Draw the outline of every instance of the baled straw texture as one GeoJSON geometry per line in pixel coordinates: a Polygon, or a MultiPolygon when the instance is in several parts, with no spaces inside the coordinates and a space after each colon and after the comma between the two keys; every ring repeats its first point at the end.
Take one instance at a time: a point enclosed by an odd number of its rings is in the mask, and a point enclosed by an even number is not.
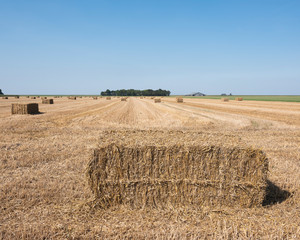
{"type": "Polygon", "coordinates": [[[76,100],[76,97],[74,96],[70,96],[72,97],[68,97],[68,99],[72,100],[76,100]]]}
{"type": "Polygon", "coordinates": [[[251,207],[261,205],[265,197],[268,166],[268,160],[262,151],[247,147],[239,143],[234,137],[213,135],[206,135],[202,133],[189,132],[143,131],[122,131],[116,132],[104,132],[100,140],[102,144],[95,149],[87,169],[87,178],[91,189],[99,206],[103,208],[122,204],[132,208],[172,208],[179,207],[224,206],[235,207],[233,206],[251,207]]]}
{"type": "Polygon", "coordinates": [[[106,100],[111,100],[111,97],[106,97],[106,100]]]}
{"type": "Polygon", "coordinates": [[[226,102],[230,101],[229,100],[229,98],[221,98],[221,101],[226,102]]]}
{"type": "Polygon", "coordinates": [[[37,103],[21,104],[17,103],[13,103],[12,106],[12,114],[38,114],[39,112],[38,104],[37,103]]]}
{"type": "Polygon", "coordinates": [[[176,98],[176,101],[179,103],[183,103],[183,98],[176,98]]]}
{"type": "Polygon", "coordinates": [[[31,97],[31,99],[36,99],[36,97],[31,97]]]}
{"type": "Polygon", "coordinates": [[[243,98],[242,97],[238,97],[234,99],[237,101],[243,101],[243,98]]]}
{"type": "Polygon", "coordinates": [[[54,100],[52,99],[42,99],[42,104],[54,104],[54,100]]]}
{"type": "Polygon", "coordinates": [[[2,97],[2,99],[8,99],[8,97],[2,97]]]}
{"type": "Polygon", "coordinates": [[[121,97],[121,101],[127,101],[127,98],[123,97],[122,99],[121,97]]]}
{"type": "Polygon", "coordinates": [[[155,103],[160,103],[161,101],[161,99],[159,98],[157,98],[155,99],[154,100],[155,103]]]}

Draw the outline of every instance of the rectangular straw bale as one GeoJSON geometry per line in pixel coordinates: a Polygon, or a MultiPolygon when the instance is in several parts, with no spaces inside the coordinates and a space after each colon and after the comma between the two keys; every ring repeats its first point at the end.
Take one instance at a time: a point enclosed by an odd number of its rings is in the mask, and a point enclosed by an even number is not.
{"type": "Polygon", "coordinates": [[[221,101],[226,102],[230,101],[229,100],[229,98],[221,98],[221,101]]]}
{"type": "Polygon", "coordinates": [[[179,103],[183,103],[183,98],[178,97],[177,99],[176,97],[176,101],[179,103]]]}
{"type": "Polygon", "coordinates": [[[200,132],[162,131],[110,131],[104,132],[100,139],[100,145],[93,152],[86,173],[90,187],[99,206],[103,208],[122,204],[131,208],[168,208],[187,207],[198,208],[204,206],[219,207],[224,206],[233,207],[237,206],[248,207],[261,206],[266,193],[268,162],[265,154],[260,150],[254,149],[241,144],[239,139],[233,136],[220,136],[216,134],[208,135],[200,132]]]}
{"type": "Polygon", "coordinates": [[[121,101],[126,101],[128,99],[124,97],[123,98],[122,96],[121,101]]]}
{"type": "Polygon", "coordinates": [[[157,98],[155,99],[154,100],[155,103],[160,103],[161,101],[161,99],[159,98],[157,98]]]}
{"type": "Polygon", "coordinates": [[[99,98],[97,97],[93,97],[94,100],[97,100],[99,98]]]}
{"type": "Polygon", "coordinates": [[[36,103],[23,104],[17,103],[13,103],[12,106],[12,114],[38,114],[39,112],[38,104],[36,103]]]}
{"type": "Polygon", "coordinates": [[[238,97],[234,99],[237,101],[243,101],[243,98],[242,97],[238,97]]]}
{"type": "Polygon", "coordinates": [[[19,96],[15,96],[16,100],[17,99],[21,98],[19,96]]]}
{"type": "Polygon", "coordinates": [[[42,104],[54,104],[54,103],[53,99],[42,99],[42,104]]]}
{"type": "Polygon", "coordinates": [[[106,97],[106,100],[111,100],[111,97],[106,97]]]}
{"type": "Polygon", "coordinates": [[[76,97],[75,96],[71,96],[67,98],[71,100],[76,100],[76,97]]]}

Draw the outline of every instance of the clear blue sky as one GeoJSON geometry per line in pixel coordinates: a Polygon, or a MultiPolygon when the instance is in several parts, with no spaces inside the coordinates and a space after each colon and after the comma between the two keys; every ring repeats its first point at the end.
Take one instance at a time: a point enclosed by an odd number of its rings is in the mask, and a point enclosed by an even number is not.
{"type": "Polygon", "coordinates": [[[300,0],[294,0],[159,0],[108,0],[104,1],[96,0],[0,0],[0,88],[7,94],[97,94],[106,89],[132,88],[137,89],[168,89],[174,94],[185,94],[198,91],[208,94],[230,93],[237,94],[289,94],[300,95],[300,0]]]}

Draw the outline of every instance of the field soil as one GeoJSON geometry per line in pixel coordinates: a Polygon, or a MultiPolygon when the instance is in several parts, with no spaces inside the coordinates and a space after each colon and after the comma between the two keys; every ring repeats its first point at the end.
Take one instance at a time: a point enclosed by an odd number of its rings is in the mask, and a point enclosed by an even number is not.
{"type": "Polygon", "coordinates": [[[41,104],[41,99],[21,98],[0,99],[0,239],[300,239],[300,103],[245,101],[235,101],[223,102],[213,99],[184,99],[184,103],[177,103],[175,98],[162,98],[162,103],[154,103],[154,99],[146,98],[142,99],[130,97],[124,102],[119,98],[105,99],[79,98],[75,101],[65,98],[54,98],[54,104],[41,104]],[[192,130],[210,133],[234,134],[249,145],[264,151],[269,159],[268,193],[262,205],[254,208],[228,207],[216,208],[200,207],[196,210],[190,209],[174,209],[170,210],[154,209],[131,210],[121,206],[106,209],[99,209],[93,206],[93,196],[89,188],[85,174],[87,165],[103,131],[121,129],[166,130],[192,130]],[[39,103],[40,115],[11,115],[11,103],[39,103]]]}

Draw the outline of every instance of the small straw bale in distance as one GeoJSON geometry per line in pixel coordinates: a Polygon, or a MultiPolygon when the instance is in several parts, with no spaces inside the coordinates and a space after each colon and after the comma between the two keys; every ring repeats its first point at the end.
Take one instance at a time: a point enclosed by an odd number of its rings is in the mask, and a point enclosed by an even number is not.
{"type": "Polygon", "coordinates": [[[75,96],[71,96],[67,98],[71,100],[76,100],[76,97],[75,96]]]}
{"type": "Polygon", "coordinates": [[[42,97],[42,99],[47,99],[47,97],[42,97]]]}
{"type": "Polygon", "coordinates": [[[111,100],[111,97],[106,97],[106,100],[111,100]]]}
{"type": "Polygon", "coordinates": [[[36,97],[31,97],[31,99],[36,99],[36,97]]]}
{"type": "Polygon", "coordinates": [[[221,101],[225,102],[229,102],[229,98],[221,98],[221,101]]]}
{"type": "Polygon", "coordinates": [[[176,98],[177,103],[183,103],[183,98],[181,97],[177,97],[179,98],[176,98]]]}
{"type": "Polygon", "coordinates": [[[39,112],[38,104],[36,103],[23,104],[17,103],[13,103],[12,106],[12,114],[38,114],[39,112]]]}
{"type": "Polygon", "coordinates": [[[161,99],[159,98],[155,98],[154,101],[156,103],[160,103],[161,101],[161,99]]]}
{"type": "Polygon", "coordinates": [[[243,98],[242,97],[238,97],[234,99],[237,101],[243,101],[243,98]]]}
{"type": "Polygon", "coordinates": [[[127,98],[123,97],[122,96],[121,101],[127,101],[127,98]]]}
{"type": "Polygon", "coordinates": [[[17,99],[21,98],[19,96],[15,96],[16,100],[17,99]]]}
{"type": "Polygon", "coordinates": [[[268,163],[266,156],[261,150],[254,149],[242,144],[240,139],[234,136],[196,132],[143,130],[122,130],[118,131],[106,131],[102,133],[98,146],[94,150],[88,165],[86,173],[89,185],[95,197],[95,206],[107,208],[121,204],[133,209],[148,208],[200,208],[204,206],[213,207],[220,207],[224,206],[233,207],[248,207],[261,206],[266,194],[268,163]]]}
{"type": "Polygon", "coordinates": [[[2,97],[2,99],[8,99],[8,97],[2,97]]]}
{"type": "Polygon", "coordinates": [[[94,100],[97,100],[99,98],[97,97],[93,97],[94,100]]]}
{"type": "Polygon", "coordinates": [[[54,104],[54,100],[52,99],[42,99],[42,104],[54,104]]]}

